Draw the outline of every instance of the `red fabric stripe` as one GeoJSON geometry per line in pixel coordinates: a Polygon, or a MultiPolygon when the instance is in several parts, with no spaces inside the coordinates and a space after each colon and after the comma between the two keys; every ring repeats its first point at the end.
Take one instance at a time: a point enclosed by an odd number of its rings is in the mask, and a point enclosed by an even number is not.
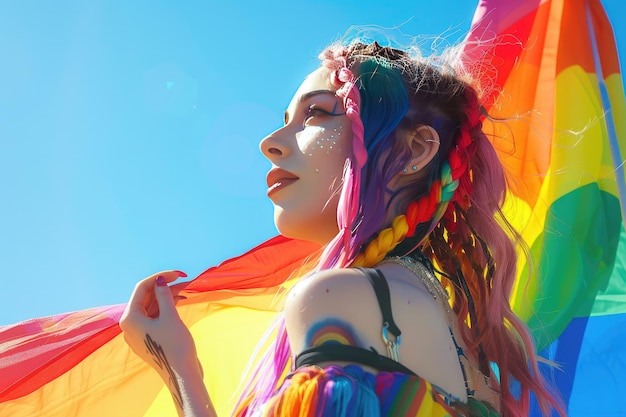
{"type": "MultiPolygon", "coordinates": [[[[474,17],[474,24],[466,42],[464,53],[465,64],[471,69],[473,63],[480,63],[479,71],[475,72],[478,77],[479,85],[503,87],[523,51],[528,47],[527,43],[537,19],[538,21],[547,21],[550,1],[538,7],[530,7],[529,2],[514,6],[515,10],[508,10],[502,11],[498,8],[502,6],[499,1],[496,8],[494,2],[483,0],[474,17]]],[[[497,98],[500,90],[496,89],[482,98],[482,105],[489,109],[497,98]]],[[[540,39],[533,39],[533,44],[536,49],[536,54],[539,60],[543,50],[542,46],[545,36],[540,39]]],[[[540,66],[540,61],[535,63],[540,66]]]]}
{"type": "Polygon", "coordinates": [[[239,289],[268,288],[284,282],[294,270],[302,264],[306,257],[320,249],[319,244],[289,239],[279,235],[259,245],[242,255],[228,260],[217,266],[208,269],[191,282],[187,284],[179,284],[180,288],[192,292],[200,292],[223,289],[235,290],[239,289]]]}
{"type": "Polygon", "coordinates": [[[567,6],[563,6],[562,24],[559,30],[561,42],[558,54],[556,74],[571,66],[581,66],[587,73],[594,74],[596,70],[592,52],[593,48],[591,44],[590,31],[587,23],[585,3],[589,4],[592,19],[593,29],[596,35],[597,46],[602,62],[602,70],[605,77],[611,74],[620,74],[619,61],[616,52],[616,47],[611,25],[602,6],[598,0],[566,0],[567,6]]]}
{"type": "MultiPolygon", "coordinates": [[[[15,325],[0,327],[0,371],[2,375],[0,379],[0,402],[11,400],[31,393],[69,370],[120,333],[118,322],[125,305],[93,309],[32,320],[15,325]]],[[[223,289],[237,290],[241,289],[268,288],[283,282],[304,261],[305,257],[316,251],[319,245],[278,236],[261,244],[242,255],[226,261],[216,267],[209,268],[192,281],[175,285],[174,288],[190,294],[223,289]]]]}
{"type": "Polygon", "coordinates": [[[426,395],[426,384],[424,380],[420,378],[419,380],[409,380],[409,388],[413,389],[417,388],[417,391],[414,396],[410,400],[406,411],[404,415],[409,416],[417,416],[419,409],[423,406],[423,402],[426,395]],[[415,387],[416,383],[419,386],[415,387]]]}
{"type": "Polygon", "coordinates": [[[82,312],[39,319],[0,329],[0,338],[3,342],[0,357],[0,368],[2,375],[0,382],[0,402],[11,400],[28,394],[61,375],[120,333],[120,329],[117,323],[124,306],[115,306],[110,316],[103,317],[101,308],[93,315],[89,316],[82,312]],[[51,328],[47,325],[57,318],[61,319],[51,328]],[[80,316],[80,323],[76,323],[74,316],[80,316]],[[42,329],[37,333],[32,331],[37,328],[42,329]]]}

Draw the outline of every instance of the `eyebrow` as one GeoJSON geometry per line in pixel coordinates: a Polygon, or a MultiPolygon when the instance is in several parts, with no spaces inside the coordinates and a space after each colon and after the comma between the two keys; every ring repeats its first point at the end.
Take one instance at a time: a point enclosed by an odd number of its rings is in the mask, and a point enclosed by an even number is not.
{"type": "MultiPolygon", "coordinates": [[[[298,104],[299,104],[315,96],[324,94],[331,95],[336,98],[336,94],[334,91],[321,89],[322,90],[314,90],[306,93],[302,95],[298,98],[298,104]]],[[[289,119],[289,114],[287,109],[284,114],[284,121],[286,124],[289,119]]]]}

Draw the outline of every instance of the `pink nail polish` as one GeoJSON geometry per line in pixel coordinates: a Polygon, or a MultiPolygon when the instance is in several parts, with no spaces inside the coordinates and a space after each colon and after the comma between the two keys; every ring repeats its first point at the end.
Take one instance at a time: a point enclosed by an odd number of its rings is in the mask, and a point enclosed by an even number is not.
{"type": "Polygon", "coordinates": [[[162,286],[160,287],[167,285],[167,284],[164,277],[160,275],[158,277],[157,275],[156,282],[157,286],[162,286]]]}
{"type": "Polygon", "coordinates": [[[173,271],[177,273],[179,277],[187,277],[188,275],[184,272],[183,271],[175,270],[176,271],[173,271]]]}

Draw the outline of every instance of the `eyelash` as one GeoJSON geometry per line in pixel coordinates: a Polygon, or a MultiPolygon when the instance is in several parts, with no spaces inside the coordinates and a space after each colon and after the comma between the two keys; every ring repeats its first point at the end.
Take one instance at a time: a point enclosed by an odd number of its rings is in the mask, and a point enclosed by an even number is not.
{"type": "Polygon", "coordinates": [[[316,113],[317,114],[324,116],[324,115],[329,116],[338,116],[343,114],[341,113],[337,113],[328,111],[316,106],[317,105],[312,105],[307,108],[307,109],[305,113],[304,121],[304,125],[311,117],[314,117],[316,113]]]}

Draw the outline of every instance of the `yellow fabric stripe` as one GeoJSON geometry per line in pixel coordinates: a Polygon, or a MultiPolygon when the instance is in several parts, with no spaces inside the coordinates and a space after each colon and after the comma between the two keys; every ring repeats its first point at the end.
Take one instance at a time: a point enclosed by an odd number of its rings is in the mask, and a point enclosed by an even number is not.
{"type": "MultiPolygon", "coordinates": [[[[550,169],[546,174],[535,206],[531,208],[525,201],[515,197],[510,198],[505,207],[507,217],[530,245],[545,231],[545,219],[550,205],[556,200],[582,186],[597,182],[600,188],[617,196],[614,168],[610,153],[600,100],[596,75],[586,73],[581,67],[575,66],[562,71],[555,80],[556,98],[553,131],[539,130],[535,134],[544,133],[545,137],[538,137],[533,140],[551,141],[550,169]]],[[[534,300],[541,296],[537,291],[537,280],[530,281],[521,275],[517,278],[512,300],[515,311],[525,321],[534,313],[530,310],[533,304],[525,300],[534,300]]],[[[622,88],[621,77],[617,73],[607,78],[606,83],[613,95],[622,88]]],[[[617,117],[615,121],[619,137],[626,137],[626,121],[617,117]]],[[[625,114],[623,97],[615,100],[614,115],[625,114]]],[[[549,126],[549,120],[544,125],[549,126]]],[[[522,273],[521,267],[518,274],[522,273]]]]}
{"type": "MultiPolygon", "coordinates": [[[[18,399],[0,404],[0,415],[15,417],[62,417],[75,416],[106,417],[127,415],[152,417],[159,416],[175,416],[176,412],[170,395],[157,374],[132,353],[124,341],[122,335],[118,335],[67,372],[34,392],[18,399]]],[[[276,314],[274,303],[278,287],[266,290],[232,291],[218,291],[191,295],[185,305],[179,306],[179,313],[194,335],[201,362],[205,371],[205,382],[220,415],[230,415],[241,374],[258,341],[276,314]],[[241,361],[223,360],[234,357],[242,358],[241,361]]]]}

